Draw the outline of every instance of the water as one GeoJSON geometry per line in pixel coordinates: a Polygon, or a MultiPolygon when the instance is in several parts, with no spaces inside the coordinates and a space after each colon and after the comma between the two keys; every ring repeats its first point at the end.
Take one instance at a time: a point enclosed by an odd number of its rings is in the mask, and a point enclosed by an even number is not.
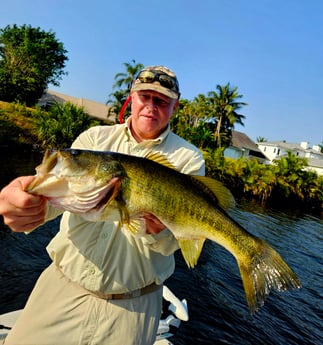
{"type": "Polygon", "coordinates": [[[303,285],[301,289],[284,292],[276,292],[269,294],[264,305],[252,318],[248,313],[242,286],[237,266],[234,259],[227,252],[217,245],[211,242],[207,242],[200,259],[198,267],[193,270],[187,270],[178,253],[177,271],[168,284],[181,297],[187,297],[190,310],[190,321],[181,327],[176,344],[191,344],[189,339],[194,339],[196,344],[323,344],[323,333],[322,329],[323,321],[323,269],[322,249],[323,221],[310,215],[294,216],[275,211],[268,211],[264,212],[260,209],[255,213],[244,208],[239,208],[231,215],[254,234],[265,240],[275,248],[291,266],[299,277],[303,285]]]}
{"type": "MultiPolygon", "coordinates": [[[[177,265],[174,275],[167,281],[167,285],[180,297],[188,300],[190,318],[189,322],[183,322],[178,332],[171,340],[177,345],[200,344],[283,344],[323,344],[323,333],[322,329],[323,319],[323,256],[322,250],[323,222],[322,218],[296,212],[286,212],[270,210],[264,210],[256,205],[246,204],[239,206],[230,214],[252,233],[264,239],[276,249],[296,272],[303,285],[301,289],[278,293],[273,291],[267,298],[265,304],[254,316],[250,316],[248,310],[237,265],[232,256],[221,247],[207,240],[196,268],[192,269],[187,268],[179,252],[175,253],[177,265]]],[[[39,274],[50,262],[44,247],[57,231],[58,221],[56,220],[45,225],[27,236],[23,234],[12,233],[1,223],[0,228],[0,313],[22,308],[39,274]]],[[[34,167],[39,162],[40,156],[24,153],[19,159],[15,152],[8,152],[3,160],[0,175],[1,186],[17,175],[33,173],[34,167]]]]}

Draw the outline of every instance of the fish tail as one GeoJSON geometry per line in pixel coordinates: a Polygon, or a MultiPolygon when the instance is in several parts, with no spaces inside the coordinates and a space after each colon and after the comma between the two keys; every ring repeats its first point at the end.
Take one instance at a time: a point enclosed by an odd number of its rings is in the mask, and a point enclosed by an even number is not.
{"type": "Polygon", "coordinates": [[[257,242],[259,250],[257,255],[253,257],[251,265],[246,265],[245,259],[237,259],[242,280],[246,296],[247,303],[249,307],[250,313],[252,316],[259,307],[263,305],[266,297],[270,292],[272,290],[284,291],[289,289],[300,288],[301,284],[298,277],[277,252],[263,241],[257,238],[257,242]]]}

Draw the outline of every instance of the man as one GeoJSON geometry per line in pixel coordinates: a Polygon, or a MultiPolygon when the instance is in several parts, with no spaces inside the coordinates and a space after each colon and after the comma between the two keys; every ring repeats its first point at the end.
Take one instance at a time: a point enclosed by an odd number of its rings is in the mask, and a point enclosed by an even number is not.
{"type": "MultiPolygon", "coordinates": [[[[48,246],[47,250],[53,262],[41,275],[20,318],[6,340],[7,345],[29,344],[38,345],[75,345],[79,344],[140,345],[153,344],[161,313],[162,297],[162,284],[174,271],[174,252],[178,247],[177,242],[170,231],[156,218],[150,214],[146,214],[146,234],[140,237],[135,237],[116,222],[89,222],[74,214],[65,211],[61,220],[60,230],[48,246]]],[[[200,152],[193,146],[170,131],[169,124],[170,117],[178,105],[180,94],[177,78],[171,70],[163,66],[150,66],[141,71],[135,79],[131,91],[131,115],[125,124],[94,127],[82,133],[71,146],[78,149],[109,150],[143,157],[149,152],[160,152],[182,173],[204,175],[204,161],[200,152]]],[[[17,178],[0,192],[0,212],[4,218],[4,222],[15,231],[29,231],[59,215],[59,211],[48,205],[45,199],[24,192],[24,188],[33,180],[32,176],[17,178]]]]}

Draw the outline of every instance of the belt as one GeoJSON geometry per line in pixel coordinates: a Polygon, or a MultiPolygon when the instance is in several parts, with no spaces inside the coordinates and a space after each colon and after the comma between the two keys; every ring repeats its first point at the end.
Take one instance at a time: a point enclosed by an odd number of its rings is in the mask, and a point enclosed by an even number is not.
{"type": "Polygon", "coordinates": [[[143,295],[159,290],[162,286],[163,285],[158,285],[154,283],[151,284],[143,288],[132,291],[119,294],[106,294],[98,292],[95,292],[95,296],[96,295],[100,298],[108,300],[112,300],[129,299],[142,296],[143,295]]]}

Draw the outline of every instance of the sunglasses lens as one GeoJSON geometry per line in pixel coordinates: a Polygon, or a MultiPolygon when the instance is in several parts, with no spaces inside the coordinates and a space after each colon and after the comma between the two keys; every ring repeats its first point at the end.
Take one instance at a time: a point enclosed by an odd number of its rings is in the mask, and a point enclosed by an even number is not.
{"type": "Polygon", "coordinates": [[[172,89],[178,92],[178,85],[176,81],[171,77],[165,74],[161,74],[156,71],[141,71],[136,79],[142,83],[152,83],[156,81],[157,81],[161,84],[160,85],[169,89],[172,89]]]}
{"type": "Polygon", "coordinates": [[[160,75],[159,77],[159,81],[161,85],[167,88],[172,89],[175,85],[174,80],[169,77],[170,76],[164,75],[160,75]]]}
{"type": "Polygon", "coordinates": [[[144,83],[152,83],[155,79],[155,74],[152,72],[148,71],[144,71],[140,73],[138,77],[139,80],[144,83]]]}

